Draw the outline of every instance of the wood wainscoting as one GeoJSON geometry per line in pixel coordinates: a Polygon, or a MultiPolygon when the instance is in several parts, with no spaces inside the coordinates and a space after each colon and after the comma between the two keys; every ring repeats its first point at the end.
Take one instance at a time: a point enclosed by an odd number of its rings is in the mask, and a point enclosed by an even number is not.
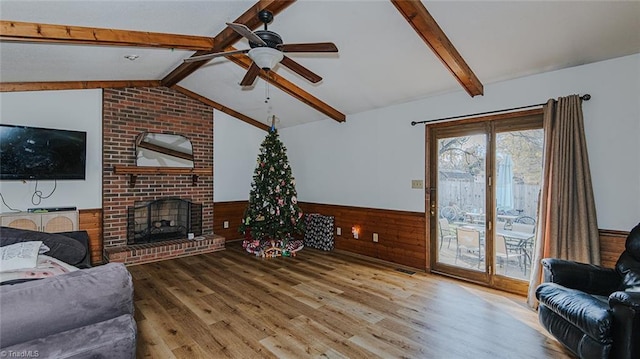
{"type": "Polygon", "coordinates": [[[341,227],[341,235],[335,235],[335,248],[346,251],[422,270],[426,270],[426,237],[425,214],[421,212],[416,212],[380,209],[311,203],[299,203],[305,213],[317,213],[335,217],[334,232],[337,227],[341,227]],[[359,228],[359,239],[354,239],[351,230],[355,226],[359,228]],[[373,242],[373,233],[378,233],[378,242],[373,242]]]}
{"type": "MultiPolygon", "coordinates": [[[[427,258],[425,243],[426,234],[425,215],[421,212],[413,212],[311,203],[299,203],[305,213],[318,213],[335,217],[335,227],[340,227],[342,231],[341,237],[336,235],[336,248],[342,250],[399,264],[418,269],[424,270],[427,258]],[[351,226],[360,226],[359,240],[354,239],[351,233],[351,226]],[[372,242],[372,233],[379,233],[379,243],[372,242]]],[[[214,202],[214,233],[224,237],[227,241],[242,238],[241,234],[237,231],[249,201],[214,202]],[[229,221],[229,228],[224,228],[224,221],[229,221]]],[[[90,240],[91,261],[94,265],[103,263],[102,250],[102,209],[81,209],[79,213],[79,228],[88,232],[90,240]]],[[[626,238],[630,232],[611,230],[599,230],[602,266],[613,268],[618,258],[623,251],[626,238]]]]}
{"type": "Polygon", "coordinates": [[[91,255],[91,265],[103,264],[103,244],[102,235],[103,231],[102,218],[102,209],[81,209],[79,212],[79,230],[86,230],[89,236],[89,248],[91,255]]]}
{"type": "Polygon", "coordinates": [[[617,261],[622,252],[625,250],[625,242],[630,232],[609,230],[599,230],[601,258],[601,265],[610,268],[614,268],[617,261]]]}
{"type": "Polygon", "coordinates": [[[238,228],[240,227],[248,201],[226,201],[224,202],[214,202],[213,208],[214,216],[213,214],[214,220],[213,229],[214,233],[223,237],[228,241],[231,240],[243,238],[242,234],[238,232],[238,228]],[[224,228],[224,222],[226,221],[230,222],[228,228],[224,228]]]}

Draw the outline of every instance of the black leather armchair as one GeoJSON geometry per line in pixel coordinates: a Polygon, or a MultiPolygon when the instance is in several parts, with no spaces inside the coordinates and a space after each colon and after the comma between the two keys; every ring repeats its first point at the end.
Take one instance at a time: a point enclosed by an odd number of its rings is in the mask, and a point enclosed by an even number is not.
{"type": "Polygon", "coordinates": [[[630,233],[625,244],[625,250],[618,260],[614,269],[607,268],[564,260],[547,258],[542,260],[545,282],[536,289],[536,296],[539,301],[539,321],[563,345],[580,358],[621,358],[625,359],[640,358],[640,223],[630,233]]]}

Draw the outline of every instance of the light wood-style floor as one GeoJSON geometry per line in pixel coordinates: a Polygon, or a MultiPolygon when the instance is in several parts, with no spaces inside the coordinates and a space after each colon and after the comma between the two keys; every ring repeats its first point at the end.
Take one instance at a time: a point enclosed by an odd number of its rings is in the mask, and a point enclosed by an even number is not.
{"type": "Polygon", "coordinates": [[[305,249],[294,258],[257,258],[243,251],[239,243],[228,243],[225,251],[129,267],[134,279],[136,317],[139,333],[138,358],[431,358],[571,358],[557,342],[545,333],[538,323],[536,313],[525,307],[525,298],[434,275],[422,273],[408,274],[386,265],[339,253],[305,249]]]}

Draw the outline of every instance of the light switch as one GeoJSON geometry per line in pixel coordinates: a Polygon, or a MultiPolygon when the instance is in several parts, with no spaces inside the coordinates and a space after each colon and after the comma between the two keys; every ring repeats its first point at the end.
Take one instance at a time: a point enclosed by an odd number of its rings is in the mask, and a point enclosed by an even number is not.
{"type": "Polygon", "coordinates": [[[422,189],[424,188],[424,184],[423,180],[412,180],[411,183],[411,188],[414,189],[422,189]]]}

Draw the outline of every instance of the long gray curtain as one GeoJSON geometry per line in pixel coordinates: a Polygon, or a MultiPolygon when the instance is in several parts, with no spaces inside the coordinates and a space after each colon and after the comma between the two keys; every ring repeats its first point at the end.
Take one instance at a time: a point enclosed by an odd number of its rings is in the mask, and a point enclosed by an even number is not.
{"type": "Polygon", "coordinates": [[[542,268],[540,262],[542,258],[552,257],[600,265],[599,237],[589,164],[581,103],[582,101],[577,94],[555,100],[549,100],[543,109],[544,147],[543,181],[540,197],[535,246],[532,255],[532,272],[529,285],[528,304],[533,308],[537,308],[538,303],[535,297],[535,290],[542,280],[542,268]]]}

